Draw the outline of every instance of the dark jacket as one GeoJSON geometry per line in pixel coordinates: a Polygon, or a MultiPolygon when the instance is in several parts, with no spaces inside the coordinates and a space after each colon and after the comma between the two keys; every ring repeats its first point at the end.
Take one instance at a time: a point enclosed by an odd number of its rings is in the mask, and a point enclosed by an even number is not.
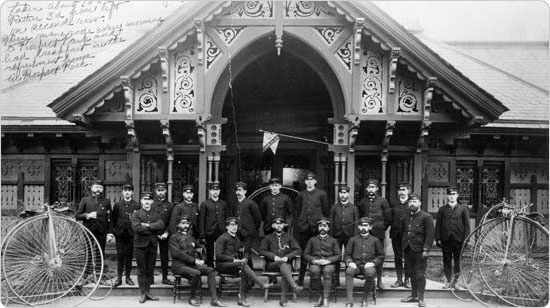
{"type": "Polygon", "coordinates": [[[288,224],[290,219],[292,208],[292,202],[290,198],[285,194],[280,192],[276,196],[270,193],[264,197],[260,203],[259,207],[261,214],[262,220],[264,224],[264,232],[268,233],[272,231],[272,223],[271,223],[274,218],[283,218],[288,224]]]}
{"type": "Polygon", "coordinates": [[[195,259],[198,257],[196,249],[198,246],[196,239],[192,235],[188,234],[184,235],[180,232],[175,232],[170,236],[169,241],[170,252],[172,257],[172,269],[178,269],[181,265],[188,266],[195,266],[195,259]]]}
{"type": "Polygon", "coordinates": [[[374,198],[366,197],[361,200],[358,206],[358,209],[360,217],[369,217],[373,219],[373,224],[370,233],[375,236],[381,240],[383,240],[385,236],[385,231],[390,224],[391,218],[391,214],[389,205],[388,201],[384,198],[380,196],[376,195],[374,198]]]}
{"type": "Polygon", "coordinates": [[[407,200],[403,205],[399,201],[391,207],[391,221],[390,238],[394,239],[402,236],[403,232],[402,221],[409,211],[408,209],[407,200]]]}
{"type": "Polygon", "coordinates": [[[358,232],[357,226],[357,222],[360,217],[356,206],[349,202],[344,205],[340,202],[331,207],[328,218],[331,222],[331,226],[330,233],[333,237],[338,237],[344,235],[349,238],[358,232]]]}
{"type": "Polygon", "coordinates": [[[169,233],[172,234],[177,232],[177,226],[181,217],[187,216],[191,219],[190,226],[190,234],[194,236],[198,236],[198,219],[199,211],[197,203],[188,203],[183,201],[173,207],[172,212],[170,216],[169,233]]]}
{"type": "Polygon", "coordinates": [[[428,213],[421,210],[413,214],[409,212],[402,221],[403,231],[403,237],[402,246],[404,251],[408,246],[414,252],[430,251],[433,245],[435,229],[432,216],[428,213]]]}
{"type": "Polygon", "coordinates": [[[382,244],[380,240],[376,237],[370,234],[364,238],[360,235],[355,236],[350,239],[346,247],[344,259],[347,266],[352,261],[360,266],[368,262],[372,262],[376,265],[381,264],[384,260],[384,252],[382,244]]]}
{"type": "Polygon", "coordinates": [[[160,213],[152,207],[151,210],[147,211],[141,209],[134,211],[130,217],[131,224],[134,231],[134,247],[146,247],[150,244],[157,247],[158,240],[157,236],[163,233],[165,228],[161,213],[160,213]],[[151,225],[148,227],[142,226],[141,223],[148,223],[151,225]]]}
{"type": "Polygon", "coordinates": [[[225,232],[216,240],[215,245],[215,253],[217,265],[224,262],[232,262],[236,259],[248,258],[249,256],[248,252],[244,251],[244,247],[238,236],[232,237],[229,232],[225,232]]]}
{"type": "Polygon", "coordinates": [[[239,222],[239,234],[244,237],[252,236],[253,237],[259,237],[259,228],[261,224],[261,215],[257,204],[253,201],[245,197],[241,203],[237,199],[234,209],[234,213],[239,222]]]}
{"type": "Polygon", "coordinates": [[[162,201],[158,200],[155,200],[151,208],[159,212],[163,221],[164,226],[162,231],[161,234],[165,232],[166,231],[170,232],[169,229],[171,216],[173,209],[173,204],[166,199],[162,201]]]}
{"type": "Polygon", "coordinates": [[[281,237],[277,236],[276,232],[272,232],[264,237],[261,242],[259,250],[259,253],[266,257],[267,262],[273,262],[275,257],[275,256],[282,257],[288,257],[288,261],[290,261],[297,256],[301,254],[302,251],[298,243],[295,238],[286,232],[282,232],[281,237]]]}
{"type": "Polygon", "coordinates": [[[452,237],[459,242],[463,242],[470,233],[470,229],[469,212],[467,207],[457,204],[454,209],[447,205],[440,207],[436,215],[435,236],[436,240],[445,241],[452,237]]]}
{"type": "Polygon", "coordinates": [[[135,211],[140,209],[139,203],[134,200],[127,201],[121,200],[115,204],[113,208],[111,224],[113,233],[117,238],[133,238],[134,232],[130,220],[130,215],[135,211]]]}
{"type": "Polygon", "coordinates": [[[218,236],[225,232],[225,219],[231,215],[229,206],[226,202],[220,199],[214,201],[210,198],[201,203],[199,213],[199,237],[202,239],[213,236],[218,236]]]}
{"type": "Polygon", "coordinates": [[[308,231],[311,233],[317,233],[317,221],[322,217],[328,217],[329,213],[329,207],[326,193],[322,190],[316,188],[311,191],[305,189],[300,192],[296,198],[295,213],[295,228],[297,232],[304,232],[308,231]]]}
{"type": "Polygon", "coordinates": [[[341,259],[341,249],[336,239],[330,236],[323,237],[319,236],[313,236],[308,242],[304,251],[304,259],[310,263],[314,260],[319,259],[325,259],[333,263],[339,262],[341,259]]]}
{"type": "Polygon", "coordinates": [[[111,233],[111,215],[112,209],[111,205],[110,200],[103,197],[95,198],[97,197],[89,196],[83,198],[79,204],[75,215],[77,220],[83,220],[83,225],[87,228],[92,232],[103,233],[111,233]],[[97,212],[97,219],[86,219],[84,214],[93,212],[95,211],[97,212]]]}

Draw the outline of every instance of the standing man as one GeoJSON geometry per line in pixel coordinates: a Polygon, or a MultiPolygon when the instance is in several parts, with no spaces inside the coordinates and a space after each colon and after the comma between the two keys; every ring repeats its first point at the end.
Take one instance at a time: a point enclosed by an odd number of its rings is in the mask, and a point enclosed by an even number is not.
{"type": "MultiPolygon", "coordinates": [[[[237,182],[235,185],[237,202],[234,208],[234,212],[239,222],[239,236],[244,245],[245,251],[249,253],[253,247],[255,249],[258,247],[260,239],[259,234],[259,230],[261,223],[261,214],[257,204],[250,199],[246,198],[247,188],[247,184],[243,182],[237,182]]],[[[252,263],[250,259],[249,264],[252,268],[252,263]]]]}
{"type": "Polygon", "coordinates": [[[340,263],[341,257],[341,246],[336,239],[332,237],[328,234],[330,229],[330,221],[326,218],[321,218],[318,222],[318,236],[313,237],[308,241],[304,253],[305,259],[309,262],[310,282],[313,290],[320,296],[314,307],[329,307],[328,300],[332,284],[332,278],[335,273],[336,265],[340,263]]]}
{"type": "Polygon", "coordinates": [[[262,282],[248,264],[249,252],[245,250],[242,243],[237,236],[237,232],[239,227],[237,218],[233,217],[228,217],[226,220],[226,232],[217,239],[215,245],[216,264],[218,272],[241,276],[238,298],[238,306],[250,307],[246,300],[247,285],[249,280],[256,284],[264,289],[270,288],[270,285],[262,282]]]}
{"type": "Polygon", "coordinates": [[[216,273],[212,267],[205,266],[205,261],[201,259],[196,250],[198,244],[195,238],[189,233],[190,229],[191,219],[187,216],[183,215],[180,219],[175,232],[170,236],[169,243],[172,259],[172,270],[174,274],[181,275],[189,280],[191,292],[189,303],[193,306],[200,306],[200,302],[196,298],[197,289],[201,287],[200,283],[202,275],[206,275],[208,285],[211,295],[211,306],[220,307],[227,307],[219,301],[216,288],[216,273]]]}
{"type": "Polygon", "coordinates": [[[405,217],[408,211],[408,200],[411,189],[411,185],[407,183],[400,183],[398,186],[398,202],[391,207],[391,216],[392,218],[391,222],[390,237],[392,242],[392,246],[394,254],[394,260],[397,279],[395,283],[390,287],[394,288],[401,287],[410,288],[409,276],[405,270],[405,279],[403,282],[403,251],[402,242],[403,236],[402,221],[405,217]]]}
{"type": "Polygon", "coordinates": [[[263,198],[259,206],[263,222],[264,236],[270,233],[273,231],[271,222],[278,217],[283,218],[289,226],[291,222],[292,200],[285,194],[280,192],[281,186],[281,179],[277,177],[272,177],[269,182],[270,194],[263,198]]]}
{"type": "MultiPolygon", "coordinates": [[[[105,198],[103,195],[103,184],[101,180],[93,180],[91,187],[91,195],[83,198],[79,204],[76,213],[76,220],[82,220],[85,227],[88,228],[99,243],[101,250],[105,256],[105,250],[106,240],[111,241],[113,237],[111,226],[111,212],[112,210],[110,200],[105,198]]],[[[95,251],[95,252],[99,259],[99,251],[95,251]]]]}
{"type": "Polygon", "coordinates": [[[353,279],[356,275],[361,274],[365,276],[364,295],[363,293],[362,307],[368,306],[367,300],[369,293],[373,287],[373,280],[376,273],[376,267],[383,263],[384,257],[383,245],[378,238],[370,234],[372,223],[372,219],[368,217],[362,217],[358,225],[359,235],[355,236],[350,239],[346,248],[344,258],[346,265],[346,288],[347,296],[346,307],[353,307],[353,287],[354,289],[353,279]]]}
{"type": "Polygon", "coordinates": [[[173,209],[173,204],[167,200],[167,192],[166,183],[154,183],[155,200],[152,206],[154,210],[159,212],[162,218],[164,228],[158,236],[158,243],[160,254],[161,263],[162,279],[163,284],[171,285],[174,283],[168,279],[168,268],[169,258],[168,253],[169,249],[168,244],[169,231],[169,227],[171,216],[173,209]]]}
{"type": "MultiPolygon", "coordinates": [[[[385,232],[391,221],[391,214],[388,201],[383,197],[378,195],[379,185],[378,180],[374,179],[368,179],[366,189],[367,195],[360,202],[358,206],[359,215],[362,217],[370,217],[372,220],[370,235],[371,234],[379,239],[384,246],[385,232]]],[[[381,290],[384,288],[382,281],[382,268],[383,264],[377,264],[377,278],[378,276],[377,288],[381,290]]]]}
{"type": "Polygon", "coordinates": [[[155,262],[156,262],[158,239],[158,235],[162,233],[165,228],[161,213],[152,208],[153,199],[151,192],[143,192],[140,199],[141,209],[133,212],[133,214],[129,217],[135,234],[134,239],[134,252],[136,259],[138,274],[138,283],[141,295],[138,303],[143,303],[147,300],[151,300],[155,301],[159,298],[150,294],[150,286],[153,280],[155,262]]]}
{"type": "Polygon", "coordinates": [[[460,253],[463,242],[470,233],[469,212],[467,207],[458,204],[459,193],[456,187],[449,187],[447,190],[447,205],[440,207],[437,213],[435,231],[436,245],[442,248],[444,270],[447,281],[443,288],[457,288],[456,283],[460,274],[460,253]],[[454,275],[452,275],[452,261],[454,261],[454,275]]]}
{"type": "Polygon", "coordinates": [[[114,205],[112,216],[112,229],[116,238],[117,260],[117,279],[114,284],[113,288],[122,285],[122,275],[125,270],[125,281],[127,285],[134,285],[134,281],[130,277],[133,254],[133,249],[134,233],[130,219],[130,215],[135,211],[140,209],[140,204],[133,199],[133,184],[125,184],[122,189],[122,199],[114,205]]]}
{"type": "Polygon", "coordinates": [[[214,182],[209,185],[209,198],[201,203],[199,213],[199,232],[201,241],[206,243],[206,256],[207,266],[214,267],[214,243],[219,236],[225,232],[225,219],[230,216],[230,209],[227,203],[223,200],[219,199],[220,191],[220,186],[219,182],[214,182]]]}
{"type": "Polygon", "coordinates": [[[184,185],[182,194],[183,198],[182,202],[174,206],[170,219],[169,231],[171,235],[177,231],[178,223],[183,216],[187,216],[190,220],[190,235],[194,236],[199,236],[198,221],[199,212],[199,208],[197,203],[193,202],[194,193],[194,189],[192,185],[184,185]]]}
{"type": "MultiPolygon", "coordinates": [[[[296,199],[295,216],[295,234],[298,234],[297,239],[302,250],[305,250],[305,248],[309,239],[317,234],[317,222],[320,218],[329,216],[329,208],[327,195],[323,190],[316,188],[317,181],[316,176],[313,172],[307,172],[305,178],[306,188],[299,193],[296,199]]],[[[301,286],[303,285],[307,263],[304,257],[302,256],[298,280],[297,284],[301,286]]]]}
{"type": "Polygon", "coordinates": [[[405,262],[405,268],[411,280],[412,289],[409,297],[401,300],[401,302],[418,302],[418,307],[425,307],[424,294],[426,283],[426,277],[425,277],[429,252],[432,247],[434,239],[434,227],[432,215],[421,210],[421,198],[418,194],[412,193],[409,197],[408,203],[409,211],[402,223],[403,229],[403,238],[402,247],[404,248],[405,262]]]}
{"type": "Polygon", "coordinates": [[[283,231],[286,224],[285,220],[279,216],[273,220],[272,225],[273,232],[267,235],[262,239],[260,247],[260,254],[266,258],[266,270],[269,271],[280,272],[282,276],[281,285],[281,293],[280,306],[285,307],[289,305],[286,298],[286,294],[289,284],[294,292],[298,293],[303,289],[294,282],[292,275],[292,260],[302,252],[296,240],[289,234],[283,231]]]}
{"type": "MultiPolygon", "coordinates": [[[[350,188],[345,185],[340,185],[338,189],[338,202],[330,208],[329,219],[333,226],[331,233],[334,238],[338,241],[339,247],[346,246],[349,240],[357,231],[356,224],[360,217],[356,206],[349,202],[349,194],[350,188]]],[[[340,284],[339,280],[340,266],[340,262],[335,263],[335,264],[338,275],[336,282],[338,287],[340,284]]]]}

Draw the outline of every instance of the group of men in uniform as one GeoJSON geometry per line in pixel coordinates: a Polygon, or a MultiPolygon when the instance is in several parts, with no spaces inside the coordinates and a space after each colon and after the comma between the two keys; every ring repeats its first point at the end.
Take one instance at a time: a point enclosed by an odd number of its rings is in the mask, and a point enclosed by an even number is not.
{"type": "Polygon", "coordinates": [[[367,180],[365,197],[355,206],[349,200],[350,188],[342,184],[338,189],[338,201],[330,207],[326,192],[316,187],[316,175],[310,171],[305,178],[306,189],[299,192],[294,202],[281,191],[282,184],[279,178],[269,180],[270,193],[258,204],[246,197],[248,184],[241,182],[235,184],[236,203],[231,205],[220,199],[220,183],[211,183],[208,188],[209,198],[199,205],[193,202],[194,188],[190,185],[183,186],[183,201],[175,206],[167,200],[165,183],[154,184],[154,193],[142,192],[139,204],[133,200],[133,186],[123,185],[122,198],[111,210],[110,202],[102,196],[102,182],[93,182],[91,196],[82,199],[75,218],[82,220],[98,240],[103,251],[107,240],[116,237],[117,256],[117,276],[115,287],[121,285],[124,272],[126,285],[134,285],[130,276],[132,256],[136,258],[138,282],[141,294],[139,302],[159,299],[150,293],[158,247],[161,260],[162,284],[172,284],[168,277],[168,251],[172,257],[172,273],[188,278],[192,291],[189,303],[194,306],[201,305],[195,296],[202,276],[206,276],[213,306],[224,307],[216,292],[216,272],[241,276],[238,304],[247,307],[246,292],[255,284],[262,288],[270,288],[276,279],[264,283],[254,272],[250,256],[253,252],[265,256],[266,270],[280,273],[282,290],[280,306],[287,307],[286,293],[289,288],[297,294],[302,290],[306,271],[309,267],[311,289],[319,296],[314,307],[327,307],[333,283],[339,284],[340,262],[345,263],[346,307],[353,307],[353,279],[360,274],[365,281],[362,306],[368,305],[367,296],[376,288],[383,289],[382,272],[385,232],[391,225],[390,236],[394,252],[397,280],[391,287],[411,287],[411,295],[401,302],[417,302],[420,307],[425,306],[424,296],[427,261],[434,240],[442,247],[447,287],[455,288],[459,272],[458,255],[463,241],[469,233],[469,215],[467,207],[457,204],[458,192],[455,188],[448,188],[448,204],[439,209],[435,229],[432,216],[421,210],[421,197],[411,192],[411,186],[406,183],[398,184],[398,203],[390,207],[388,201],[378,194],[378,180],[367,180]],[[292,271],[293,260],[301,255],[298,280],[294,281],[292,271]],[[205,246],[207,260],[197,254],[197,248],[205,246]],[[264,237],[260,238],[260,227],[263,222],[264,237]],[[455,262],[453,278],[451,263],[453,257],[455,262]],[[293,225],[294,233],[290,234],[287,227],[293,225]]]}

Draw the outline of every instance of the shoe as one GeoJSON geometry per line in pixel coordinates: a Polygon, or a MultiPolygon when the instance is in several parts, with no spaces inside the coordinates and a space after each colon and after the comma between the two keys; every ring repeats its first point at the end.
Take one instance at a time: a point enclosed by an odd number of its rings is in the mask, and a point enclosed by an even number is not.
{"type": "Polygon", "coordinates": [[[377,290],[381,291],[384,290],[384,285],[380,281],[379,279],[377,286],[377,290]]]}
{"type": "Polygon", "coordinates": [[[197,307],[199,307],[201,305],[199,301],[193,298],[190,298],[192,299],[188,299],[190,300],[188,301],[190,305],[197,307]]]}
{"type": "Polygon", "coordinates": [[[363,299],[361,305],[361,307],[368,307],[368,301],[365,299],[363,299]]]}
{"type": "Polygon", "coordinates": [[[421,307],[425,307],[426,305],[424,300],[419,300],[418,302],[418,306],[421,307]]]}
{"type": "Polygon", "coordinates": [[[167,278],[166,278],[162,280],[162,283],[168,285],[173,285],[174,283],[174,282],[167,278]]]}
{"type": "Polygon", "coordinates": [[[323,298],[323,307],[329,307],[329,303],[328,298],[323,298]]]}
{"type": "Polygon", "coordinates": [[[247,302],[245,297],[240,295],[238,296],[238,300],[237,304],[240,306],[246,307],[250,307],[250,306],[247,302]]]}
{"type": "Polygon", "coordinates": [[[404,284],[403,283],[401,280],[397,280],[393,285],[391,285],[392,288],[403,287],[404,284]]]}
{"type": "Polygon", "coordinates": [[[288,301],[286,300],[281,300],[279,303],[280,307],[288,307],[288,301]]]}
{"type": "Polygon", "coordinates": [[[210,304],[211,306],[218,307],[228,307],[224,304],[219,300],[212,300],[210,304]]]}
{"type": "Polygon", "coordinates": [[[409,289],[411,288],[410,281],[409,279],[405,279],[403,286],[408,289],[409,289]]]}
{"type": "Polygon", "coordinates": [[[146,291],[145,295],[148,300],[157,301],[159,300],[159,298],[154,296],[147,292],[146,291]]]}
{"type": "Polygon", "coordinates": [[[351,302],[346,302],[345,305],[345,307],[353,307],[354,304],[351,302]]]}
{"type": "Polygon", "coordinates": [[[125,281],[126,284],[131,286],[135,285],[134,281],[129,277],[127,277],[125,281]]]}
{"type": "Polygon", "coordinates": [[[442,289],[449,289],[451,286],[452,285],[448,282],[447,282],[443,285],[442,289]]]}
{"type": "Polygon", "coordinates": [[[121,285],[122,283],[121,279],[118,279],[114,282],[113,287],[114,288],[115,288],[121,285]]]}
{"type": "Polygon", "coordinates": [[[298,285],[296,285],[292,288],[294,293],[299,294],[303,289],[303,287],[297,284],[298,285]]]}
{"type": "Polygon", "coordinates": [[[410,296],[404,299],[401,299],[401,302],[409,303],[413,302],[417,302],[419,301],[417,297],[414,297],[410,296]]]}
{"type": "Polygon", "coordinates": [[[314,307],[322,307],[323,303],[323,299],[322,296],[321,296],[314,305],[314,307]]]}
{"type": "Polygon", "coordinates": [[[144,294],[143,294],[140,296],[139,303],[145,303],[145,302],[147,299],[146,295],[144,294]]]}

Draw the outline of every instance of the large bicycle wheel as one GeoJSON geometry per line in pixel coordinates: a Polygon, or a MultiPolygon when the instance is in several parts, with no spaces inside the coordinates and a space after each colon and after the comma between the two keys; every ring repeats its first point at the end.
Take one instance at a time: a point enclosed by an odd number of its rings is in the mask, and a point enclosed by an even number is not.
{"type": "Polygon", "coordinates": [[[548,257],[549,253],[548,246],[548,231],[539,224],[528,218],[517,216],[512,219],[508,217],[498,218],[494,224],[485,230],[479,240],[479,249],[477,257],[477,264],[481,278],[487,287],[503,301],[514,306],[543,306],[547,304],[549,287],[548,274],[548,257]]]}
{"type": "Polygon", "coordinates": [[[90,261],[89,252],[94,250],[96,245],[95,239],[87,229],[75,221],[63,216],[51,216],[52,225],[49,224],[50,215],[44,214],[39,216],[30,218],[17,227],[3,246],[2,269],[6,283],[11,291],[22,301],[29,305],[37,305],[50,303],[59,299],[68,294],[84,276],[90,267],[90,261]]]}

